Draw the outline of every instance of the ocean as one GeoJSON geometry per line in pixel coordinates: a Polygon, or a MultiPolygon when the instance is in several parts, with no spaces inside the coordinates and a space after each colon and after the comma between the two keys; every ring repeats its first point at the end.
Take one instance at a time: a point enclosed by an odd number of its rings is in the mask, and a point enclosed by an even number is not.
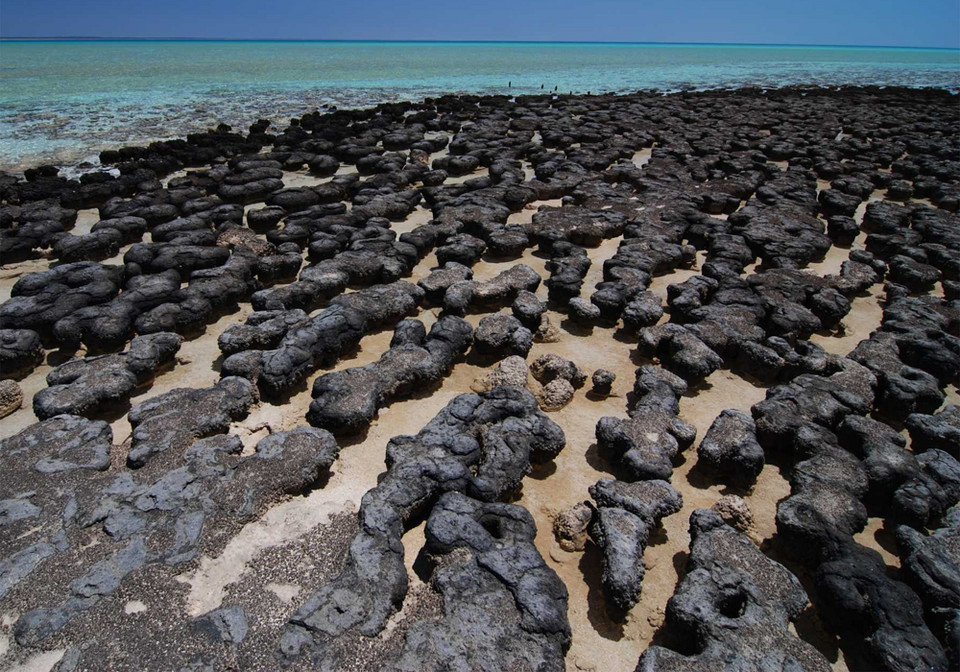
{"type": "Polygon", "coordinates": [[[527,94],[541,92],[629,92],[644,88],[668,91],[798,84],[840,85],[844,84],[926,86],[960,90],[960,51],[943,49],[676,44],[247,41],[30,40],[0,42],[0,168],[9,170],[50,161],[65,165],[93,158],[100,149],[174,137],[225,122],[244,128],[261,116],[278,122],[326,105],[352,107],[459,92],[527,94]]]}

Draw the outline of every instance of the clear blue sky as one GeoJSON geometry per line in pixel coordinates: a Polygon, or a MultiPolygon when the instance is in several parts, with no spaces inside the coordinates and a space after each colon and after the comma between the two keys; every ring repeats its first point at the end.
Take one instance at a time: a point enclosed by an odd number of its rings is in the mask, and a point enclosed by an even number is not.
{"type": "Polygon", "coordinates": [[[0,36],[166,37],[304,39],[618,41],[774,43],[960,47],[960,0],[474,0],[466,2],[457,0],[245,0],[1,0],[0,5],[0,36]]]}

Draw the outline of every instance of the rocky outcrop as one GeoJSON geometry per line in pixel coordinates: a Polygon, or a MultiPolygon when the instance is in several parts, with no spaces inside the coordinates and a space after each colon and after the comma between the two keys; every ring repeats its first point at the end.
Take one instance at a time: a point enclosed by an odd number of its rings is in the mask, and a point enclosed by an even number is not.
{"type": "Polygon", "coordinates": [[[471,306],[481,307],[488,310],[500,308],[512,304],[521,292],[534,292],[540,284],[541,278],[532,268],[523,264],[518,264],[500,273],[489,281],[483,282],[464,280],[450,285],[445,292],[443,298],[444,311],[451,314],[464,315],[471,306]]]}
{"type": "Polygon", "coordinates": [[[44,357],[43,348],[40,337],[35,331],[24,329],[5,329],[0,329],[0,374],[3,378],[21,376],[30,371],[43,361],[44,357]]]}
{"type": "Polygon", "coordinates": [[[602,580],[605,595],[614,612],[627,613],[639,600],[644,573],[643,554],[652,534],[660,525],[661,519],[681,510],[683,499],[666,481],[652,480],[629,483],[608,479],[602,479],[588,489],[596,504],[589,529],[590,536],[603,553],[603,569],[602,580]]]}
{"type": "Polygon", "coordinates": [[[956,636],[957,617],[960,612],[960,560],[958,554],[960,531],[960,510],[955,507],[944,516],[942,525],[929,537],[909,527],[902,526],[897,529],[897,544],[908,584],[917,592],[923,603],[928,622],[942,643],[952,666],[956,666],[960,653],[956,636]]]}
{"type": "Polygon", "coordinates": [[[756,427],[752,418],[741,411],[726,409],[715,419],[698,447],[698,465],[722,476],[725,482],[744,485],[752,485],[762,470],[765,462],[764,452],[756,439],[756,427]]]}
{"type": "Polygon", "coordinates": [[[308,375],[321,365],[335,361],[343,354],[353,349],[367,332],[395,323],[411,313],[422,299],[423,291],[417,286],[402,282],[373,287],[337,297],[332,301],[332,305],[307,322],[286,332],[274,348],[262,351],[254,349],[237,353],[225,360],[223,370],[226,375],[241,375],[255,381],[264,394],[275,397],[289,392],[308,375]]]}
{"type": "Polygon", "coordinates": [[[46,376],[48,386],[35,394],[33,398],[33,410],[37,417],[42,420],[64,414],[90,417],[107,404],[115,404],[127,400],[137,388],[153,379],[159,369],[172,362],[182,343],[182,337],[174,333],[161,332],[134,338],[128,351],[120,354],[76,359],[59,366],[46,376]]]}
{"type": "Polygon", "coordinates": [[[481,320],[475,332],[474,351],[485,358],[500,359],[514,354],[525,358],[533,344],[533,334],[526,328],[514,316],[503,314],[497,314],[485,317],[481,320]]]}
{"type": "MultiPolygon", "coordinates": [[[[458,492],[483,502],[493,502],[516,489],[533,461],[551,460],[564,447],[563,431],[539,411],[533,395],[519,388],[500,387],[485,393],[459,395],[415,436],[394,437],[387,446],[387,473],[377,486],[363,497],[359,514],[360,528],[352,543],[342,570],[332,581],[311,595],[293,616],[281,640],[281,653],[289,659],[306,655],[323,664],[334,664],[341,655],[349,655],[349,649],[338,649],[338,640],[351,641],[347,634],[374,637],[383,630],[390,615],[402,604],[408,587],[400,538],[413,517],[435,509],[440,494],[458,492]]],[[[564,638],[566,622],[555,622],[552,628],[564,638]]]]}
{"type": "Polygon", "coordinates": [[[537,531],[533,519],[525,509],[515,505],[481,502],[456,492],[444,494],[431,511],[425,529],[426,543],[424,550],[432,565],[431,585],[443,599],[443,615],[438,621],[419,621],[408,632],[403,646],[395,662],[385,667],[391,670],[440,670],[453,666],[468,669],[561,669],[564,665],[564,655],[570,644],[570,627],[567,620],[567,590],[555,573],[547,566],[533,542],[537,531]]]}
{"type": "Polygon", "coordinates": [[[323,375],[316,379],[312,389],[313,401],[307,414],[308,421],[313,425],[338,433],[354,433],[363,429],[371,423],[380,408],[414,391],[420,391],[439,381],[448,374],[457,360],[462,358],[472,343],[473,329],[465,320],[453,316],[446,316],[437,321],[427,335],[421,322],[412,320],[402,321],[397,327],[391,347],[378,361],[363,367],[352,368],[323,375]]]}
{"type": "Polygon", "coordinates": [[[155,397],[135,406],[127,415],[133,430],[127,464],[133,468],[141,467],[158,455],[174,449],[179,454],[197,439],[225,432],[232,421],[244,417],[250,407],[257,399],[256,390],[249,381],[236,377],[225,377],[212,387],[199,389],[179,388],[155,397]]]}
{"type": "Polygon", "coordinates": [[[666,617],[668,633],[693,651],[690,656],[662,646],[652,646],[642,654],[637,671],[708,669],[735,664],[747,669],[775,668],[827,672],[832,666],[821,653],[788,629],[789,623],[797,618],[807,605],[807,595],[798,579],[785,568],[761,553],[746,536],[730,527],[713,511],[701,509],[692,512],[690,524],[691,545],[686,574],[667,604],[666,617]]]}
{"type": "Polygon", "coordinates": [[[604,417],[596,425],[596,436],[599,449],[609,455],[613,463],[617,465],[627,480],[670,479],[673,468],[672,460],[681,451],[692,445],[696,435],[696,429],[678,418],[679,398],[687,389],[685,381],[668,372],[649,365],[637,370],[637,377],[634,387],[635,402],[628,410],[628,418],[604,417]]]}
{"type": "Polygon", "coordinates": [[[218,435],[197,441],[183,451],[183,465],[141,477],[128,473],[102,473],[110,466],[111,432],[108,424],[63,414],[31,426],[0,444],[0,452],[18,458],[16,467],[3,470],[3,491],[10,496],[0,502],[7,521],[3,533],[11,551],[0,563],[0,595],[32,586],[35,595],[56,594],[60,572],[69,574],[66,591],[58,601],[39,605],[28,597],[26,603],[34,606],[20,615],[12,631],[19,646],[35,646],[54,635],[83,612],[96,607],[116,592],[130,575],[150,565],[176,566],[194,559],[202,546],[210,547],[211,540],[263,512],[268,504],[289,493],[299,492],[316,481],[336,459],[338,450],[332,436],[320,430],[303,428],[263,438],[252,455],[240,458],[242,444],[236,436],[218,435]],[[41,571],[57,565],[61,568],[44,576],[41,571]],[[96,544],[85,543],[95,529],[96,544]],[[80,562],[65,563],[67,556],[80,562]],[[21,534],[32,527],[33,535],[21,534]]]}

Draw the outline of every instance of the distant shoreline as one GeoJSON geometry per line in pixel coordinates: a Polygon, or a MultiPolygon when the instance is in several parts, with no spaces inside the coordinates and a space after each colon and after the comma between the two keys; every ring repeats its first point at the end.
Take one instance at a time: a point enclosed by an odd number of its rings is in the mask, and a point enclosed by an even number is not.
{"type": "Polygon", "coordinates": [[[414,101],[446,94],[629,93],[637,91],[677,92],[755,86],[766,89],[792,85],[850,86],[859,85],[930,87],[960,92],[960,50],[925,48],[849,46],[734,45],[714,43],[365,41],[349,40],[232,40],[6,39],[0,44],[3,60],[0,95],[0,170],[19,170],[26,164],[83,160],[91,148],[194,132],[220,122],[245,126],[260,117],[282,120],[293,114],[330,105],[345,108],[362,108],[388,101],[414,101]]]}
{"type": "Polygon", "coordinates": [[[320,43],[343,44],[377,44],[496,45],[568,45],[626,46],[689,47],[693,46],[716,47],[802,48],[910,50],[960,52],[960,47],[938,47],[895,45],[859,45],[792,43],[686,42],[629,41],[521,40],[401,40],[353,39],[270,38],[222,38],[200,37],[110,37],[88,36],[0,36],[0,43],[45,42],[189,42],[232,43],[236,42],[253,43],[320,43]]]}
{"type": "MultiPolygon", "coordinates": [[[[46,165],[55,165],[69,174],[75,176],[99,166],[99,154],[106,150],[116,150],[126,147],[145,147],[153,143],[182,140],[192,133],[202,133],[222,122],[241,130],[258,118],[265,118],[278,125],[291,116],[300,116],[316,111],[327,111],[314,107],[306,106],[298,110],[270,111],[264,109],[243,119],[220,117],[204,125],[171,126],[166,133],[157,135],[149,134],[138,135],[134,133],[123,140],[109,140],[91,141],[84,144],[48,152],[42,152],[27,156],[16,162],[7,161],[0,155],[0,173],[21,174],[28,169],[46,165]]],[[[741,86],[708,88],[686,91],[664,91],[642,88],[628,92],[597,92],[597,96],[618,96],[627,97],[651,94],[667,96],[685,93],[707,94],[744,92],[750,90],[762,90],[765,94],[790,90],[831,91],[834,95],[838,92],[871,88],[855,85],[831,87],[808,83],[787,85],[783,87],[741,86]]],[[[911,90],[919,92],[938,92],[958,98],[960,93],[941,87],[913,87],[894,85],[879,88],[911,90]]],[[[477,93],[466,91],[451,91],[438,95],[489,97],[507,95],[502,93],[477,93]]],[[[370,105],[344,106],[343,110],[356,110],[369,109],[388,101],[384,100],[370,105]]],[[[405,99],[389,102],[402,102],[416,105],[436,96],[427,96],[421,99],[405,99]]],[[[558,95],[563,98],[589,98],[590,94],[579,93],[558,95]]],[[[553,95],[549,93],[530,92],[519,94],[528,96],[553,95]]]]}

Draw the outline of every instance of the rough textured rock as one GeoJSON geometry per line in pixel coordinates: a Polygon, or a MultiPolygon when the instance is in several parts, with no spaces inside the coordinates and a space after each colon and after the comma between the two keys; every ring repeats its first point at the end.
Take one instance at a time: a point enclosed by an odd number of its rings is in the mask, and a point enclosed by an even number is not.
{"type": "Polygon", "coordinates": [[[512,355],[498,362],[494,368],[486,374],[473,382],[472,389],[477,392],[485,392],[499,386],[504,385],[526,388],[528,384],[529,376],[527,364],[523,357],[512,355]]]}
{"type": "Polygon", "coordinates": [[[758,442],[767,449],[792,446],[798,430],[807,423],[812,423],[828,429],[833,429],[847,416],[853,413],[863,414],[869,411],[873,404],[876,379],[870,371],[850,360],[843,360],[841,369],[827,377],[805,374],[796,377],[791,383],[770,388],[765,400],[753,406],[751,412],[757,427],[758,442]]]}
{"type": "Polygon", "coordinates": [[[307,427],[263,439],[251,456],[239,457],[243,445],[236,436],[218,435],[194,442],[183,454],[182,465],[158,471],[103,473],[110,465],[111,435],[109,425],[63,414],[31,426],[0,444],[0,452],[20,457],[16,468],[3,471],[3,491],[14,497],[3,501],[2,509],[24,512],[3,529],[15,543],[0,566],[0,594],[18,589],[24,581],[39,585],[40,604],[35,597],[14,625],[14,635],[19,646],[35,646],[55,634],[83,612],[93,609],[119,589],[126,579],[148,565],[176,566],[196,558],[202,545],[212,549],[241,527],[286,494],[299,492],[316,482],[337,457],[337,446],[330,434],[307,427]],[[55,583],[60,572],[68,576],[66,585],[55,583]],[[35,528],[33,535],[22,535],[28,526],[35,528]],[[86,543],[92,533],[97,543],[86,543]],[[64,562],[69,557],[81,562],[64,562]],[[62,598],[52,597],[63,590],[62,598]]]}
{"type": "Polygon", "coordinates": [[[276,396],[289,391],[320,365],[334,361],[357,345],[364,334],[375,329],[394,323],[411,313],[422,299],[423,293],[417,286],[401,282],[380,285],[337,297],[331,306],[305,324],[287,332],[274,349],[263,351],[258,381],[260,389],[266,394],[276,396]]]}
{"type": "Polygon", "coordinates": [[[452,491],[443,495],[433,508],[425,528],[426,544],[424,549],[434,566],[430,583],[443,597],[443,617],[437,621],[421,621],[410,629],[398,658],[389,670],[489,669],[561,669],[564,664],[564,654],[570,644],[570,628],[566,617],[568,597],[566,587],[544,561],[534,544],[536,529],[533,519],[525,509],[515,505],[481,502],[452,491]]]}
{"type": "MultiPolygon", "coordinates": [[[[387,446],[387,473],[377,486],[363,497],[359,514],[360,528],[350,547],[343,569],[332,581],[311,595],[293,616],[281,639],[281,652],[288,659],[306,655],[318,664],[331,665],[346,652],[337,650],[337,639],[347,632],[373,637],[383,630],[390,615],[401,605],[408,589],[400,539],[413,514],[432,509],[442,493],[459,492],[489,503],[515,490],[533,461],[549,460],[559,453],[565,442],[562,430],[539,411],[533,395],[519,388],[500,387],[480,395],[468,394],[458,396],[415,436],[394,437],[387,446]]],[[[566,621],[554,624],[554,632],[564,632],[566,621]]]]}
{"type": "Polygon", "coordinates": [[[673,470],[672,459],[681,451],[691,446],[696,436],[696,428],[678,418],[679,398],[687,389],[685,382],[677,376],[651,366],[638,368],[634,392],[637,401],[628,411],[628,418],[604,417],[596,424],[596,436],[599,449],[608,455],[628,480],[660,479],[669,481],[673,470]]]}
{"type": "Polygon", "coordinates": [[[749,532],[753,527],[753,515],[748,503],[742,498],[736,495],[724,495],[710,508],[714,511],[729,525],[738,530],[745,533],[749,532]]]}
{"type": "Polygon", "coordinates": [[[660,524],[662,518],[677,512],[682,506],[682,497],[665,481],[652,480],[629,483],[603,478],[588,490],[596,503],[596,509],[589,528],[590,536],[603,552],[603,589],[608,601],[617,610],[624,614],[639,601],[644,572],[643,555],[651,534],[660,524]]]}
{"type": "Polygon", "coordinates": [[[948,664],[943,649],[924,621],[921,600],[909,587],[886,576],[882,558],[877,552],[847,541],[835,557],[817,568],[816,576],[818,612],[830,630],[839,633],[857,663],[869,669],[907,670],[918,669],[947,670],[948,664]]]}
{"type": "Polygon", "coordinates": [[[745,536],[726,524],[718,513],[700,508],[692,514],[690,523],[691,545],[686,574],[668,603],[666,615],[668,631],[679,641],[693,647],[694,653],[689,656],[661,646],[652,646],[643,653],[637,667],[638,672],[652,672],[656,670],[708,670],[734,666],[741,669],[784,669],[827,672],[832,666],[815,648],[788,630],[788,624],[799,616],[807,604],[807,595],[797,578],[781,565],[768,558],[745,536]]]}
{"type": "Polygon", "coordinates": [[[551,275],[545,283],[548,289],[548,298],[559,305],[566,305],[570,300],[579,296],[584,278],[592,263],[583,248],[566,242],[558,242],[550,246],[551,259],[546,263],[546,269],[551,275]]]}
{"type": "Polygon", "coordinates": [[[520,321],[523,326],[532,331],[536,331],[540,324],[543,316],[547,309],[546,304],[539,299],[533,292],[525,290],[521,290],[512,304],[511,309],[514,316],[520,321]]]}
{"type": "Polygon", "coordinates": [[[260,350],[274,348],[290,330],[303,325],[309,321],[308,314],[299,308],[286,311],[282,310],[272,311],[255,311],[248,316],[244,324],[230,325],[218,338],[218,344],[222,353],[227,356],[248,350],[260,350]]]}
{"type": "MultiPolygon", "coordinates": [[[[950,405],[960,373],[960,181],[957,95],[929,89],[796,86],[778,89],[606,95],[447,95],[351,110],[327,107],[275,125],[264,119],[237,131],[226,125],[174,139],[102,152],[99,168],[43,166],[0,177],[0,256],[10,298],[0,308],[0,378],[20,379],[43,420],[0,446],[0,590],[4,668],[30,668],[57,654],[59,669],[403,669],[562,669],[568,642],[562,587],[537,553],[529,515],[501,501],[514,500],[533,445],[555,445],[557,433],[540,411],[575,400],[557,416],[573,422],[603,403],[613,377],[598,375],[597,394],[574,398],[581,376],[556,360],[526,366],[530,341],[576,361],[583,344],[636,340],[637,376],[622,415],[598,423],[598,448],[618,480],[593,489],[594,501],[570,511],[563,533],[575,548],[593,531],[584,560],[603,559],[603,598],[570,605],[572,624],[618,634],[598,621],[598,605],[616,620],[635,602],[657,507],[671,497],[630,498],[625,490],[668,492],[673,460],[695,437],[678,412],[721,397],[735,374],[772,387],[730,440],[720,420],[702,441],[700,462],[747,476],[734,490],[746,486],[764,456],[790,485],[762,476],[763,492],[777,495],[775,536],[762,497],[751,499],[765,553],[802,565],[814,604],[795,630],[808,639],[811,622],[838,639],[850,669],[952,669],[960,667],[960,610],[955,602],[955,508],[960,497],[960,414],[950,405]],[[426,303],[436,330],[504,312],[484,327],[493,347],[470,354],[470,369],[503,359],[475,388],[493,396],[514,382],[510,398],[456,401],[430,431],[391,443],[389,469],[363,502],[360,521],[335,513],[313,533],[237,559],[271,539],[355,500],[356,461],[328,483],[322,477],[337,453],[332,435],[316,428],[276,431],[303,422],[304,383],[318,381],[317,402],[341,423],[362,429],[383,402],[436,391],[447,400],[475,375],[454,375],[432,390],[466,346],[457,328],[438,341],[412,316],[426,303]],[[207,339],[184,343],[182,365],[158,384],[201,388],[135,398],[163,360],[142,343],[199,336],[216,324],[222,358],[210,357],[207,339]],[[426,520],[427,545],[412,566],[423,581],[395,614],[417,533],[401,535],[426,520]],[[134,438],[113,447],[108,424],[133,396],[134,438]],[[307,599],[317,585],[347,589],[321,605],[307,599]],[[547,302],[535,296],[543,267],[547,302]],[[92,262],[120,252],[123,264],[92,262]],[[258,390],[273,402],[253,409],[258,390]]],[[[700,513],[698,539],[657,643],[641,664],[657,669],[808,669],[822,662],[785,627],[796,612],[791,582],[732,531],[700,513]],[[703,560],[708,536],[722,550],[703,560]]],[[[527,487],[538,501],[569,479],[547,467],[527,487]]],[[[747,526],[742,499],[716,502],[729,525],[747,526]]],[[[582,447],[561,469],[593,469],[593,455],[582,447]]],[[[607,653],[632,656],[633,623],[607,653]]],[[[30,420],[29,407],[3,420],[7,435],[30,420]]],[[[596,666],[591,653],[577,650],[570,667],[596,666]]],[[[701,486],[699,468],[683,477],[701,486]]]]}
{"type": "Polygon", "coordinates": [[[450,262],[454,262],[469,267],[478,261],[485,251],[487,247],[486,243],[478,238],[465,233],[452,236],[441,246],[437,248],[436,253],[439,265],[444,266],[450,262]]]}
{"type": "Polygon", "coordinates": [[[694,428],[663,409],[650,408],[638,413],[625,421],[611,417],[601,418],[597,425],[596,434],[598,444],[603,451],[608,451],[620,465],[626,476],[632,479],[660,479],[669,480],[673,469],[672,461],[679,451],[689,447],[694,441],[696,432],[694,428]]]}
{"type": "Polygon", "coordinates": [[[438,305],[443,303],[444,296],[448,288],[457,283],[471,280],[474,272],[467,266],[450,260],[441,268],[433,270],[427,277],[418,281],[418,285],[424,290],[426,299],[431,304],[438,305]]]}
{"type": "Polygon", "coordinates": [[[0,419],[16,411],[21,407],[23,400],[23,393],[19,385],[15,382],[11,380],[0,380],[0,419]]]}
{"type": "Polygon", "coordinates": [[[540,343],[554,343],[559,341],[561,337],[561,333],[555,324],[552,323],[547,315],[543,315],[541,319],[540,324],[534,334],[534,341],[540,343]]]}
{"type": "Polygon", "coordinates": [[[612,386],[616,379],[616,374],[610,371],[603,369],[598,369],[591,375],[592,391],[597,394],[604,395],[610,394],[612,386]]]}
{"type": "Polygon", "coordinates": [[[578,297],[573,297],[567,304],[568,313],[571,320],[576,324],[589,325],[596,323],[601,318],[601,309],[593,303],[582,298],[578,297]]]}
{"type": "Polygon", "coordinates": [[[183,340],[178,334],[160,332],[134,338],[128,351],[120,354],[76,359],[59,366],[46,376],[48,386],[35,394],[33,400],[34,413],[41,420],[62,414],[88,416],[97,412],[103,405],[121,402],[129,398],[136,388],[151,380],[160,368],[172,362],[183,340]]]}
{"type": "Polygon", "coordinates": [[[30,371],[44,360],[42,343],[39,335],[35,331],[24,329],[11,329],[5,328],[0,330],[0,375],[4,378],[21,375],[30,371]]]}
{"type": "Polygon", "coordinates": [[[624,325],[629,329],[638,332],[642,329],[657,324],[664,313],[660,297],[652,292],[640,292],[631,299],[624,307],[622,317],[624,325]]]}
{"type": "Polygon", "coordinates": [[[533,335],[513,315],[497,314],[482,318],[476,330],[474,346],[475,351],[482,356],[500,359],[514,354],[525,358],[533,344],[533,335]]]}
{"type": "Polygon", "coordinates": [[[215,641],[234,643],[241,643],[245,638],[248,631],[248,624],[246,615],[242,607],[225,607],[207,613],[196,619],[193,627],[198,631],[208,636],[215,641]]]}
{"type": "Polygon", "coordinates": [[[922,599],[928,622],[948,653],[954,657],[950,662],[954,665],[957,652],[957,643],[951,630],[960,606],[960,509],[954,507],[944,517],[941,525],[931,535],[927,536],[909,527],[903,526],[897,528],[897,544],[907,582],[922,599]]]}
{"type": "Polygon", "coordinates": [[[912,526],[918,529],[923,529],[932,525],[951,507],[960,502],[960,462],[950,454],[938,449],[932,449],[925,452],[917,458],[918,472],[912,474],[894,492],[892,501],[889,506],[889,514],[892,519],[912,526]]]}
{"type": "Polygon", "coordinates": [[[256,399],[256,390],[248,380],[235,377],[225,377],[214,386],[201,389],[179,388],[148,400],[134,407],[127,416],[133,429],[131,446],[126,463],[133,468],[141,467],[155,456],[170,450],[182,451],[197,439],[226,431],[232,421],[243,417],[256,399]]]}
{"type": "Polygon", "coordinates": [[[728,482],[749,486],[753,484],[763,468],[765,460],[763,450],[756,439],[756,425],[750,416],[740,411],[726,409],[714,420],[697,449],[700,464],[705,468],[721,475],[728,482]]]}
{"type": "Polygon", "coordinates": [[[614,211],[592,210],[576,206],[565,206],[560,208],[542,207],[533,215],[531,223],[527,226],[527,230],[535,239],[558,240],[567,240],[575,244],[596,248],[604,238],[611,238],[622,234],[627,223],[627,219],[623,214],[614,211]]]}
{"type": "MultiPolygon", "coordinates": [[[[363,367],[347,369],[323,375],[316,379],[312,389],[313,401],[306,416],[311,424],[335,432],[356,432],[366,427],[375,417],[379,409],[396,399],[415,391],[419,391],[439,381],[450,372],[455,362],[464,355],[472,343],[474,329],[460,317],[446,316],[437,321],[425,337],[412,339],[404,336],[401,343],[392,346],[378,361],[363,367]]],[[[408,330],[409,321],[398,324],[394,341],[408,330]]]]}
{"type": "Polygon", "coordinates": [[[530,366],[530,373],[539,386],[535,387],[534,392],[543,410],[551,411],[558,410],[570,402],[576,389],[582,387],[586,379],[586,375],[571,361],[554,354],[548,354],[539,356],[530,366]]]}
{"type": "Polygon", "coordinates": [[[704,378],[717,369],[723,366],[723,359],[694,334],[682,326],[674,323],[667,323],[654,327],[647,328],[641,331],[639,349],[642,354],[651,357],[659,357],[664,367],[689,381],[695,381],[704,378]]]}
{"type": "Polygon", "coordinates": [[[569,552],[580,551],[584,550],[588,534],[588,527],[594,511],[585,503],[581,502],[559,513],[554,521],[553,532],[561,548],[569,552]]]}
{"type": "Polygon", "coordinates": [[[877,396],[876,405],[883,414],[893,419],[903,419],[913,413],[932,413],[942,404],[943,396],[937,378],[926,371],[905,364],[901,358],[896,338],[889,333],[877,332],[859,343],[849,356],[871,370],[877,378],[877,396]]]}
{"type": "Polygon", "coordinates": [[[489,281],[476,284],[473,296],[473,302],[487,309],[498,308],[509,305],[518,297],[521,292],[535,292],[541,281],[540,275],[526,264],[518,264],[508,269],[503,271],[489,281]]]}
{"type": "Polygon", "coordinates": [[[52,336],[54,325],[57,321],[84,307],[105,303],[114,297],[120,288],[121,268],[85,261],[65,264],[46,271],[27,274],[19,279],[13,286],[10,299],[0,305],[0,323],[7,327],[38,332],[41,338],[52,336]]]}
{"type": "Polygon", "coordinates": [[[960,406],[950,405],[933,415],[915,414],[908,416],[905,423],[911,438],[911,447],[914,452],[920,453],[930,449],[939,449],[954,455],[960,455],[960,406]]]}

